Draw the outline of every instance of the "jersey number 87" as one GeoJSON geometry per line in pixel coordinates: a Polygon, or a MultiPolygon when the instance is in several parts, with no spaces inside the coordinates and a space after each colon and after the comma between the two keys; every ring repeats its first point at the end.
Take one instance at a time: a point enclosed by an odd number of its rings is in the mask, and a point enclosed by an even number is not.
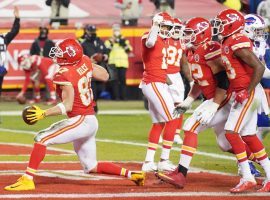
{"type": "Polygon", "coordinates": [[[86,75],[81,78],[78,82],[78,90],[80,94],[81,102],[82,100],[83,105],[88,106],[89,106],[92,101],[93,97],[93,93],[91,87],[91,82],[92,72],[88,72],[86,75]]]}

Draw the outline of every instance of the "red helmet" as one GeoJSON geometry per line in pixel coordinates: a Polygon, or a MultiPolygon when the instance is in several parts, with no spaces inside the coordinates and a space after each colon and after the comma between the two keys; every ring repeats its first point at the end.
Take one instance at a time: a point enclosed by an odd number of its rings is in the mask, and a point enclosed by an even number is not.
{"type": "Polygon", "coordinates": [[[194,45],[196,46],[203,43],[207,41],[210,41],[212,37],[211,26],[208,20],[205,19],[200,17],[194,17],[196,18],[192,18],[185,23],[184,36],[184,41],[187,46],[194,45]]]}
{"type": "Polygon", "coordinates": [[[245,21],[244,16],[239,12],[233,9],[228,9],[221,11],[213,21],[213,28],[215,28],[218,34],[222,35],[223,37],[227,37],[235,33],[239,32],[244,29],[245,21]]]}
{"type": "Polygon", "coordinates": [[[29,54],[21,54],[23,55],[19,55],[17,60],[19,67],[25,70],[29,70],[30,69],[32,64],[31,57],[29,54]]]}
{"type": "Polygon", "coordinates": [[[171,37],[173,28],[173,20],[171,16],[168,13],[164,12],[159,12],[161,13],[157,13],[153,18],[153,23],[158,23],[159,27],[159,36],[163,38],[167,38],[171,37]]]}
{"type": "Polygon", "coordinates": [[[176,39],[180,39],[182,37],[183,33],[184,26],[181,20],[177,18],[175,18],[173,19],[174,25],[172,34],[172,38],[176,39]]]}
{"type": "Polygon", "coordinates": [[[50,51],[49,56],[54,59],[55,62],[60,65],[70,65],[75,64],[80,61],[83,55],[83,50],[81,46],[75,39],[68,38],[66,39],[65,39],[56,43],[55,47],[52,47],[50,51]]]}

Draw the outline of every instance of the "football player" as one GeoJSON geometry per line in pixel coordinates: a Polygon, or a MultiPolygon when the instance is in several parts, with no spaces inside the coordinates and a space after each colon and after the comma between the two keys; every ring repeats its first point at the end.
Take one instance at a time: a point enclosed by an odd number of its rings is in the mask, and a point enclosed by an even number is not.
{"type": "Polygon", "coordinates": [[[170,93],[168,85],[170,81],[167,78],[167,71],[168,65],[167,61],[169,44],[169,40],[173,27],[172,17],[166,13],[158,13],[153,18],[153,23],[150,31],[142,36],[142,58],[144,66],[143,78],[140,87],[144,95],[148,99],[149,110],[152,120],[152,127],[149,133],[148,142],[148,146],[145,161],[142,167],[142,171],[156,171],[157,169],[163,171],[169,171],[174,170],[175,167],[169,160],[170,151],[172,146],[175,133],[179,120],[173,118],[174,102],[170,93]],[[163,140],[162,151],[158,165],[154,161],[155,153],[158,146],[158,141],[163,130],[163,140]]]}
{"type": "MultiPolygon", "coordinates": [[[[231,105],[228,101],[231,95],[227,90],[229,86],[229,82],[221,60],[221,48],[218,42],[211,41],[212,35],[210,22],[203,18],[197,17],[191,19],[186,22],[184,32],[184,41],[187,48],[188,61],[191,67],[191,73],[195,83],[191,89],[186,99],[178,105],[175,111],[175,114],[182,113],[188,109],[193,101],[202,93],[206,98],[207,100],[203,102],[185,122],[183,127],[184,133],[184,139],[181,151],[181,155],[178,168],[173,172],[166,174],[161,173],[155,174],[161,179],[179,188],[184,188],[186,177],[193,155],[197,149],[198,137],[197,135],[205,129],[209,127],[217,128],[220,127],[224,127],[231,105]]],[[[217,130],[216,133],[220,147],[225,151],[229,150],[230,146],[224,135],[224,131],[217,130]]]]}
{"type": "Polygon", "coordinates": [[[262,188],[257,191],[262,192],[270,192],[270,161],[263,145],[257,136],[257,114],[260,109],[267,114],[269,113],[266,96],[262,87],[259,82],[261,81],[265,68],[258,58],[257,58],[252,49],[253,45],[250,39],[246,35],[239,33],[244,30],[245,21],[244,16],[239,12],[232,9],[227,9],[220,12],[215,19],[219,38],[222,42],[222,58],[230,83],[230,90],[233,92],[231,100],[233,101],[229,116],[224,128],[227,131],[225,135],[231,146],[240,166],[242,174],[239,184],[230,190],[233,193],[237,193],[244,192],[255,187],[257,185],[255,180],[250,171],[245,146],[242,141],[243,140],[248,146],[253,153],[256,159],[260,163],[266,174],[266,179],[262,188]]]}
{"type": "MultiPolygon", "coordinates": [[[[266,25],[265,21],[261,16],[253,14],[247,14],[249,15],[245,15],[245,23],[244,34],[252,41],[253,45],[253,51],[263,64],[265,64],[265,70],[263,75],[263,79],[261,81],[262,86],[268,88],[270,87],[269,83],[270,73],[270,69],[269,71],[270,65],[270,50],[268,45],[266,41],[269,34],[265,31],[267,26],[266,25]]],[[[265,133],[268,133],[270,129],[270,121],[269,116],[264,113],[258,113],[258,131],[257,136],[262,140],[264,136],[265,138],[265,133]]],[[[269,106],[269,101],[268,104],[269,106]]]]}
{"type": "Polygon", "coordinates": [[[18,63],[19,67],[23,69],[25,73],[25,80],[20,93],[15,97],[19,101],[24,98],[25,98],[25,93],[27,89],[30,82],[31,81],[32,81],[34,88],[34,99],[29,102],[31,103],[36,103],[40,102],[41,97],[40,94],[40,80],[44,79],[48,88],[50,94],[50,98],[47,102],[47,105],[51,105],[57,103],[55,90],[52,79],[59,66],[53,62],[52,58],[42,57],[37,55],[33,55],[23,54],[25,55],[20,55],[18,58],[18,63]]]}
{"type": "Polygon", "coordinates": [[[118,166],[109,162],[97,162],[96,157],[96,145],[95,138],[98,127],[98,122],[95,116],[93,105],[93,94],[91,88],[91,79],[92,77],[100,81],[107,81],[109,76],[106,70],[102,67],[96,64],[92,63],[88,56],[83,55],[83,51],[81,46],[75,39],[64,39],[56,44],[50,51],[50,55],[60,67],[59,71],[55,74],[53,80],[56,85],[56,90],[62,102],[51,108],[44,110],[36,106],[29,110],[26,116],[27,120],[32,123],[42,119],[46,117],[58,115],[66,115],[67,113],[68,118],[55,123],[48,128],[41,131],[36,135],[34,145],[28,166],[24,175],[19,178],[16,183],[5,187],[5,190],[13,191],[34,190],[35,186],[33,178],[38,168],[46,153],[47,146],[72,142],[75,150],[79,158],[85,173],[100,173],[117,175],[127,177],[138,185],[144,185],[145,174],[142,172],[134,172],[118,166]]]}

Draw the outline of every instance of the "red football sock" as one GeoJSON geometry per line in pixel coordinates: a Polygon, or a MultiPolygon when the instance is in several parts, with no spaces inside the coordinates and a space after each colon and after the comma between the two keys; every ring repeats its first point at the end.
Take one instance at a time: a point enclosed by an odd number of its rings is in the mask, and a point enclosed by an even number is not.
{"type": "Polygon", "coordinates": [[[254,154],[254,155],[258,161],[262,160],[268,157],[266,153],[265,149],[262,143],[258,138],[257,135],[247,135],[249,136],[244,136],[242,137],[243,141],[247,144],[250,149],[254,154]]]}
{"type": "Polygon", "coordinates": [[[248,160],[255,162],[257,161],[254,155],[247,144],[244,142],[245,147],[247,155],[248,160]]]}
{"type": "Polygon", "coordinates": [[[236,156],[237,159],[239,163],[243,162],[247,160],[247,157],[245,145],[240,137],[238,133],[226,133],[225,136],[229,143],[231,144],[233,152],[236,156]]]}
{"type": "Polygon", "coordinates": [[[165,125],[165,123],[155,123],[151,125],[153,126],[152,127],[149,133],[148,140],[148,149],[155,150],[157,149],[157,145],[159,140],[159,138],[165,125]]]}
{"type": "Polygon", "coordinates": [[[176,134],[179,134],[182,129],[183,121],[183,115],[179,115],[181,116],[178,118],[178,123],[176,131],[176,134]]]}
{"type": "Polygon", "coordinates": [[[198,143],[198,137],[196,133],[188,131],[185,131],[184,133],[184,137],[183,144],[181,148],[181,152],[179,164],[180,165],[187,169],[189,168],[191,161],[193,156],[196,151],[198,143]]]}
{"type": "Polygon", "coordinates": [[[31,176],[34,176],[36,172],[37,168],[38,170],[39,165],[44,158],[46,153],[46,146],[42,144],[38,143],[35,143],[32,151],[31,154],[28,166],[26,171],[26,175],[27,174],[31,176]]]}
{"type": "Polygon", "coordinates": [[[179,124],[179,119],[176,119],[166,122],[165,129],[164,127],[163,140],[163,148],[165,148],[170,149],[172,146],[174,138],[175,133],[177,128],[179,124]]]}
{"type": "Polygon", "coordinates": [[[97,173],[107,174],[114,175],[123,176],[128,177],[129,170],[128,170],[117,165],[109,162],[98,162],[97,167],[97,173]]]}

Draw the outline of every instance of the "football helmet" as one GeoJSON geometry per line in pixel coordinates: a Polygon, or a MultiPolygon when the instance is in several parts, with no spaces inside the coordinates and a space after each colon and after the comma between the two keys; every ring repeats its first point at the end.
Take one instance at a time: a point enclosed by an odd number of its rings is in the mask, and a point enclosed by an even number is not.
{"type": "Polygon", "coordinates": [[[159,28],[159,35],[160,37],[165,39],[166,38],[170,38],[172,34],[173,28],[173,20],[171,16],[168,13],[164,12],[159,12],[161,13],[157,13],[153,18],[153,24],[158,24],[159,28]]]}
{"type": "Polygon", "coordinates": [[[19,67],[25,70],[29,70],[30,69],[32,64],[31,57],[29,54],[21,54],[23,55],[19,55],[17,60],[19,67]]]}
{"type": "Polygon", "coordinates": [[[184,35],[184,41],[187,47],[196,46],[203,43],[207,41],[210,41],[212,37],[211,26],[208,20],[205,19],[200,17],[190,18],[185,24],[184,35]]]}
{"type": "Polygon", "coordinates": [[[216,34],[223,36],[218,39],[224,39],[222,38],[227,37],[233,34],[241,31],[244,29],[245,21],[244,17],[240,12],[233,9],[228,9],[221,11],[212,22],[213,22],[212,25],[215,30],[216,30],[216,34]]]}
{"type": "Polygon", "coordinates": [[[82,58],[83,54],[83,50],[80,44],[74,39],[69,38],[57,42],[54,47],[51,48],[49,55],[54,61],[55,62],[60,65],[70,65],[78,63],[82,58]]]}
{"type": "Polygon", "coordinates": [[[176,18],[173,19],[174,24],[173,28],[172,37],[174,39],[179,39],[183,36],[183,32],[184,26],[180,19],[176,18]]]}
{"type": "Polygon", "coordinates": [[[264,20],[261,16],[254,14],[249,14],[244,16],[245,20],[244,34],[248,36],[252,40],[261,42],[262,41],[266,41],[268,36],[268,33],[265,31],[267,27],[264,20]]]}

